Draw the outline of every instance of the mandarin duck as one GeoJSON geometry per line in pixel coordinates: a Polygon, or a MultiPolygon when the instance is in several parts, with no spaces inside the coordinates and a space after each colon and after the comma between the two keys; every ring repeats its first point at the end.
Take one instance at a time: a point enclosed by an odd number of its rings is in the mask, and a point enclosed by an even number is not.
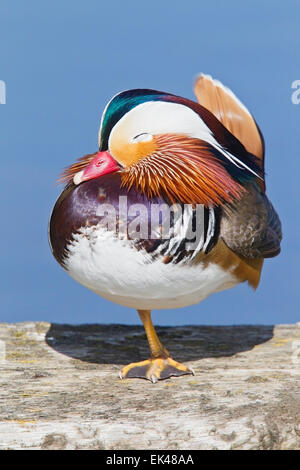
{"type": "Polygon", "coordinates": [[[144,378],[153,381],[193,373],[192,369],[174,360],[158,338],[151,319],[151,310],[177,308],[195,304],[212,294],[246,281],[254,289],[258,286],[264,258],[277,256],[280,252],[281,224],[278,216],[265,193],[264,168],[264,140],[259,128],[249,111],[233,93],[220,82],[207,75],[199,75],[194,88],[198,103],[169,93],[147,89],[135,89],[122,92],[113,97],[104,110],[100,126],[98,151],[84,156],[65,170],[61,178],[66,184],[54,207],[50,220],[49,237],[53,255],[70,276],[101,296],[124,306],[136,309],[144,326],[150,349],[150,358],[124,367],[119,374],[121,378],[144,378]]]}

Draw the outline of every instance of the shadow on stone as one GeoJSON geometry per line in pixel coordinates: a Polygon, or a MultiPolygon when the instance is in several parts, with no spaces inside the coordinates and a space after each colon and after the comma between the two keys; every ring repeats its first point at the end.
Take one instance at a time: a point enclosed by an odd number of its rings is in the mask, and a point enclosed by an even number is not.
{"type": "MultiPolygon", "coordinates": [[[[46,336],[46,341],[49,346],[58,352],[70,357],[90,363],[103,364],[124,364],[146,359],[149,355],[148,345],[143,327],[114,324],[110,325],[92,324],[77,325],[51,324],[46,336]]],[[[250,350],[255,346],[266,342],[273,337],[273,326],[257,325],[225,326],[194,326],[166,327],[156,327],[157,332],[163,344],[170,352],[173,358],[182,362],[202,359],[202,358],[231,356],[237,353],[250,350]]]]}

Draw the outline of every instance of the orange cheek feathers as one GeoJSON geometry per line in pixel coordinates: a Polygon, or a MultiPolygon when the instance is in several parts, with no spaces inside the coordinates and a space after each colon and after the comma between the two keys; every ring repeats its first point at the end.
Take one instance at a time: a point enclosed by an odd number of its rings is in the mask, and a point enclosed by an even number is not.
{"type": "Polygon", "coordinates": [[[146,142],[125,142],[120,139],[114,139],[110,144],[110,152],[117,161],[125,168],[132,165],[136,163],[143,158],[155,152],[157,148],[155,137],[151,140],[146,142]]]}

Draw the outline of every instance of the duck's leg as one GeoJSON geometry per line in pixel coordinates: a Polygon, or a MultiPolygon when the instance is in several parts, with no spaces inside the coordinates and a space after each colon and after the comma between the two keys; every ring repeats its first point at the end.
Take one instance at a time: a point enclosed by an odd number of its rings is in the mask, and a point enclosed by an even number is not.
{"type": "Polygon", "coordinates": [[[132,363],[124,367],[120,373],[120,378],[142,378],[150,380],[154,383],[160,380],[168,378],[172,376],[179,376],[187,374],[193,374],[193,371],[184,365],[177,362],[171,358],[169,353],[165,347],[161,344],[154,327],[151,318],[151,310],[138,310],[139,315],[143,323],[149,344],[151,357],[147,360],[135,363],[132,363]]]}

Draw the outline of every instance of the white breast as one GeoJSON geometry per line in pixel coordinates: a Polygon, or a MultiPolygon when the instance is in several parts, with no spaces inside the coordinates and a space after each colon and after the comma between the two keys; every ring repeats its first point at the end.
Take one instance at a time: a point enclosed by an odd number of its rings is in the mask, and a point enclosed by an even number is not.
{"type": "Polygon", "coordinates": [[[222,270],[217,264],[212,263],[204,267],[201,263],[196,265],[178,264],[164,264],[161,257],[155,260],[144,250],[137,250],[130,241],[119,239],[102,227],[86,227],[81,229],[79,234],[73,234],[73,239],[68,246],[68,255],[64,262],[68,273],[79,282],[101,296],[121,305],[137,309],[162,309],[183,307],[197,303],[211,294],[234,286],[240,281],[230,272],[222,270]]]}

